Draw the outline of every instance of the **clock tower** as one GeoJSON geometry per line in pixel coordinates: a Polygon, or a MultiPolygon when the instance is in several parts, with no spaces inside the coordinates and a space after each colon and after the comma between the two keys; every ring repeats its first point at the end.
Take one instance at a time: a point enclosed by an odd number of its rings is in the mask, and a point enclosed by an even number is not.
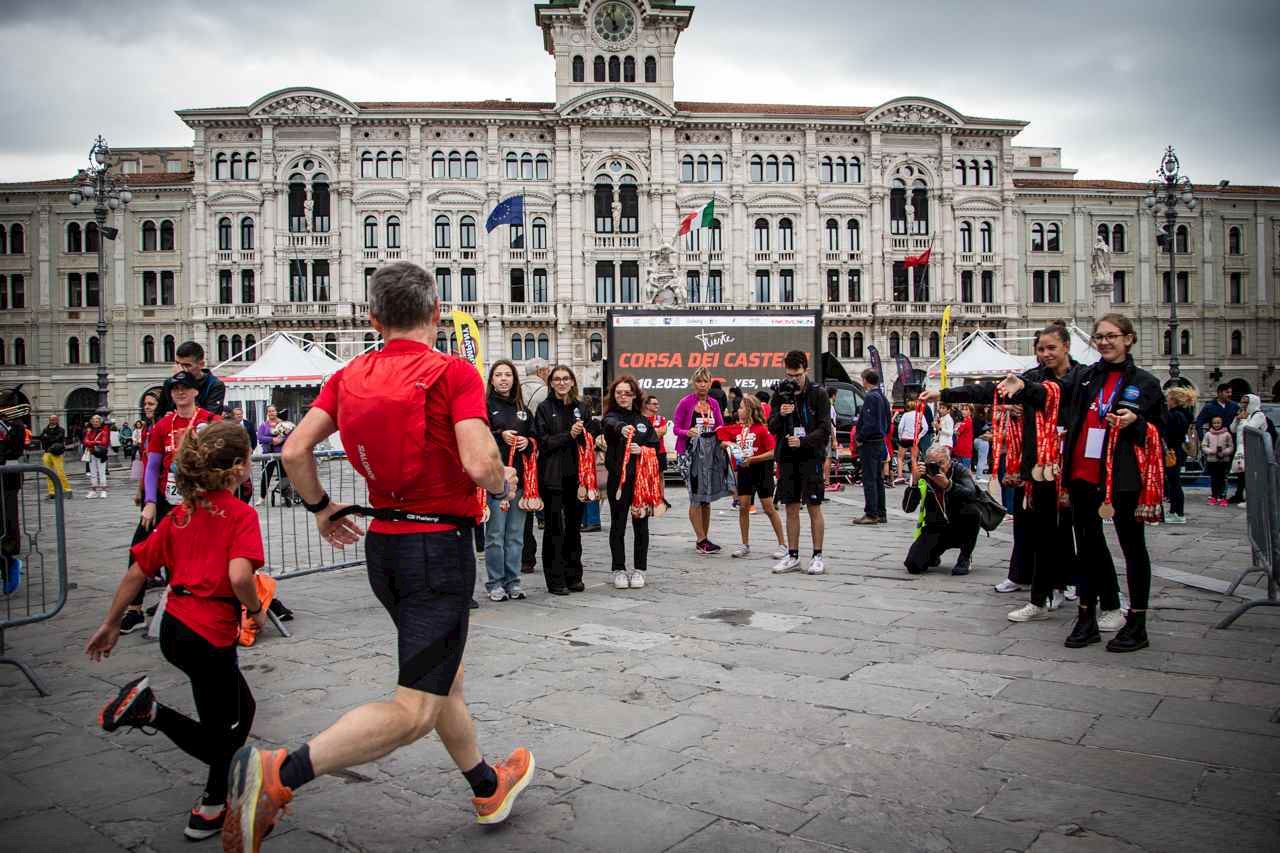
{"type": "Polygon", "coordinates": [[[556,103],[561,104],[596,90],[624,88],[642,91],[670,106],[674,98],[674,52],[679,35],[688,25],[693,13],[693,6],[657,0],[553,0],[535,5],[535,20],[543,32],[545,49],[556,58],[556,103]]]}

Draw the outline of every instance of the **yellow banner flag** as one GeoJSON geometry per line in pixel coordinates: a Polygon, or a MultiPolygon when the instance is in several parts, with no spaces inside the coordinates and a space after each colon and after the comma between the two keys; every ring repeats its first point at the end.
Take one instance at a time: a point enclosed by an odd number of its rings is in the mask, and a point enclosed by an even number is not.
{"type": "Polygon", "coordinates": [[[940,384],[943,389],[949,387],[948,383],[947,360],[947,336],[951,319],[951,313],[952,309],[949,304],[944,310],[942,318],[940,333],[940,384]]]}
{"type": "Polygon", "coordinates": [[[482,377],[484,377],[484,367],[478,327],[474,319],[466,312],[454,309],[452,313],[454,329],[459,349],[459,355],[474,365],[482,377]]]}

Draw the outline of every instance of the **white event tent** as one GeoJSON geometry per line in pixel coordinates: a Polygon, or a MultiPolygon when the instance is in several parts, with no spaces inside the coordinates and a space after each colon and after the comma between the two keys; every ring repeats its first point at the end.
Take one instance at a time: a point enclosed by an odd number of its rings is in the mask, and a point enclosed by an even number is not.
{"type": "MultiPolygon", "coordinates": [[[[322,346],[288,333],[279,331],[271,334],[256,345],[257,358],[234,375],[223,375],[221,369],[231,361],[214,366],[214,373],[222,379],[227,388],[226,399],[229,403],[244,403],[255,423],[262,418],[275,390],[288,389],[319,388],[328,377],[344,366],[343,362],[334,357],[322,346]]],[[[243,359],[243,353],[235,353],[234,358],[243,359]]]]}
{"type": "MultiPolygon", "coordinates": [[[[956,345],[948,351],[948,373],[949,385],[967,380],[994,380],[1011,373],[1022,373],[1036,364],[1034,355],[1021,356],[1009,352],[1003,345],[1014,341],[1031,340],[1035,333],[1022,330],[1003,330],[996,332],[978,330],[968,334],[956,345]]],[[[1100,360],[1100,354],[1092,345],[1088,335],[1077,326],[1071,325],[1068,329],[1071,339],[1070,351],[1073,358],[1082,364],[1092,364],[1100,360]]],[[[938,387],[941,377],[941,361],[936,361],[929,367],[927,374],[929,387],[938,387]]]]}

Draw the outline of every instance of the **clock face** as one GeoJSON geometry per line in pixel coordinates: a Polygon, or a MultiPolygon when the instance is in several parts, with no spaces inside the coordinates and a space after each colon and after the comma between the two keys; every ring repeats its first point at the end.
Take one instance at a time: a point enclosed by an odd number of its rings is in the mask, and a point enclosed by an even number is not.
{"type": "Polygon", "coordinates": [[[636,20],[634,12],[628,4],[614,0],[610,0],[599,7],[594,17],[594,28],[596,37],[607,46],[623,45],[635,32],[636,20]]]}

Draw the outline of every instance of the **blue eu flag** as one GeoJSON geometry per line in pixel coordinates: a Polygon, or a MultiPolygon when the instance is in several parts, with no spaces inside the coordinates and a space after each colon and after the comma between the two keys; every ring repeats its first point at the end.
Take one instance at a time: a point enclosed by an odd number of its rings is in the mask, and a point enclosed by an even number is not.
{"type": "Polygon", "coordinates": [[[502,201],[496,206],[487,219],[485,227],[487,232],[491,232],[496,227],[503,224],[516,225],[523,225],[524,213],[524,195],[516,195],[502,201]]]}

